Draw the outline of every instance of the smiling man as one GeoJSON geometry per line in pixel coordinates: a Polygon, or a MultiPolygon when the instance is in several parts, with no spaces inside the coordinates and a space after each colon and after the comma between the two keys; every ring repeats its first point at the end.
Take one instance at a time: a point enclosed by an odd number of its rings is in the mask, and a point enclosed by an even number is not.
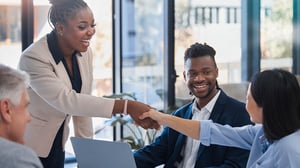
{"type": "MultiPolygon", "coordinates": [[[[234,99],[226,95],[219,87],[217,82],[218,70],[215,60],[215,50],[210,46],[206,44],[195,43],[186,50],[184,57],[184,70],[183,75],[190,92],[190,94],[194,96],[194,100],[190,103],[180,108],[172,114],[176,116],[188,119],[197,120],[210,119],[216,123],[227,124],[233,126],[240,126],[252,123],[245,108],[245,104],[234,99]]],[[[170,168],[174,167],[183,168],[222,167],[245,167],[248,159],[249,151],[236,148],[220,146],[218,145],[205,146],[201,145],[199,141],[188,137],[168,127],[165,127],[161,135],[156,139],[154,143],[147,146],[139,150],[134,153],[135,159],[138,167],[143,168],[149,168],[164,164],[166,168],[170,168]]]]}

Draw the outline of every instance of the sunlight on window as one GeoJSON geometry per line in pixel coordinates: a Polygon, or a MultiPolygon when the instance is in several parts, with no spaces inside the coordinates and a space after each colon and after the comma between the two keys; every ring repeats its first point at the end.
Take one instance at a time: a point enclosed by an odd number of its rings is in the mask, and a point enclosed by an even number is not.
{"type": "Polygon", "coordinates": [[[17,62],[21,53],[21,5],[21,0],[0,0],[0,54],[1,52],[0,58],[0,62],[4,64],[8,65],[12,67],[16,67],[17,66],[17,62]]]}

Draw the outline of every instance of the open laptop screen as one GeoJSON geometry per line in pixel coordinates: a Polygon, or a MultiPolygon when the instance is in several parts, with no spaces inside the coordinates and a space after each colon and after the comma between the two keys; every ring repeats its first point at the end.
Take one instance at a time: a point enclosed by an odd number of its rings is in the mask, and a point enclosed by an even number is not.
{"type": "Polygon", "coordinates": [[[78,165],[78,168],[136,168],[134,157],[129,144],[122,142],[115,142],[99,140],[89,139],[77,137],[71,137],[71,141],[75,154],[78,165]]]}

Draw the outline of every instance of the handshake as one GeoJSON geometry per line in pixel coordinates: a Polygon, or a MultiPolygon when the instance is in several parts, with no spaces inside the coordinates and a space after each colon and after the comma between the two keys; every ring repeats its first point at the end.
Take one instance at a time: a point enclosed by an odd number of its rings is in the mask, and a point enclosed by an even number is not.
{"type": "Polygon", "coordinates": [[[135,124],[144,128],[145,129],[154,129],[159,130],[160,128],[160,124],[155,120],[154,120],[147,115],[150,111],[160,113],[148,105],[137,101],[131,101],[129,100],[124,107],[125,108],[124,112],[125,111],[127,110],[127,114],[129,114],[132,118],[134,120],[135,124]],[[148,117],[145,117],[146,116],[148,117]]]}

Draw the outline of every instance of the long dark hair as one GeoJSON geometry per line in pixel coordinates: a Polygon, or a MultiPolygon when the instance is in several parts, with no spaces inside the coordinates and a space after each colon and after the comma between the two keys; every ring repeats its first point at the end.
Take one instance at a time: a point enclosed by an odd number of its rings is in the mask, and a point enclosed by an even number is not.
{"type": "Polygon", "coordinates": [[[263,110],[263,120],[262,122],[265,135],[268,140],[277,140],[296,131],[300,128],[300,90],[299,85],[295,76],[289,72],[284,70],[276,69],[271,70],[266,70],[262,72],[258,73],[252,78],[251,85],[251,93],[255,101],[263,110]]]}

